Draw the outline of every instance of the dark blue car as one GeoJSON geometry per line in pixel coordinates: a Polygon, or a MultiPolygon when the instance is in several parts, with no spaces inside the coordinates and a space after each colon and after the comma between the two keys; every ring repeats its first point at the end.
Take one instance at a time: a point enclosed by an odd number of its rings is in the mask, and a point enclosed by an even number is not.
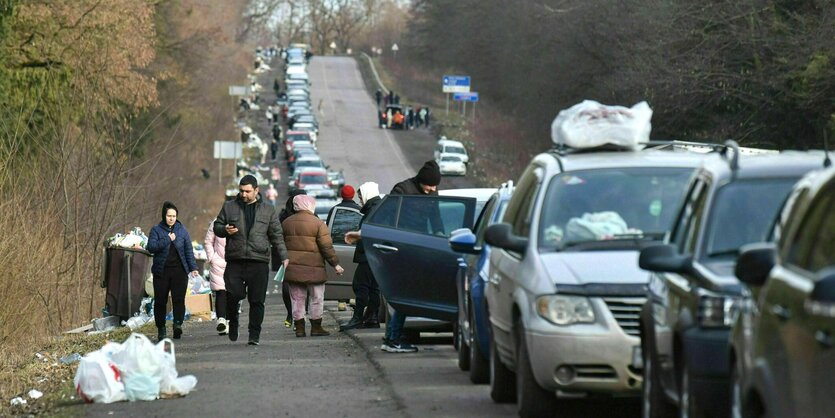
{"type": "Polygon", "coordinates": [[[489,382],[489,320],[484,299],[484,293],[488,276],[487,271],[489,267],[490,247],[484,241],[484,234],[487,227],[499,221],[502,217],[513,190],[513,183],[509,182],[502,185],[486,203],[472,231],[466,228],[454,231],[449,240],[450,245],[453,250],[462,254],[458,261],[459,269],[456,278],[458,301],[458,316],[455,339],[458,352],[458,366],[463,371],[469,371],[470,380],[477,384],[489,382]]]}

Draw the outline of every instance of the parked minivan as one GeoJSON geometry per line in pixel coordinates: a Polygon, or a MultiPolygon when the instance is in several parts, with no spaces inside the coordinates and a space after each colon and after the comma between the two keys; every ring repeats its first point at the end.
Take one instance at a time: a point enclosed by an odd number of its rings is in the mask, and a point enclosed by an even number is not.
{"type": "Polygon", "coordinates": [[[469,163],[469,157],[465,147],[460,141],[449,140],[443,135],[437,142],[434,152],[434,159],[439,160],[443,154],[449,154],[459,156],[465,164],[469,163]]]}

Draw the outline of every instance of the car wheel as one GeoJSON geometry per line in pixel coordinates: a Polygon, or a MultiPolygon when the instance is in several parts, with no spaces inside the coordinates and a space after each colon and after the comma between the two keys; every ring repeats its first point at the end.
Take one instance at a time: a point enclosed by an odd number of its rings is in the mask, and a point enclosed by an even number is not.
{"type": "Polygon", "coordinates": [[[518,404],[518,413],[520,417],[540,417],[551,416],[557,409],[557,401],[555,393],[550,392],[542,388],[536,381],[533,373],[523,328],[521,323],[517,323],[515,327],[517,331],[517,363],[516,396],[518,404]]]}
{"type": "MultiPolygon", "coordinates": [[[[480,346],[477,342],[478,338],[477,329],[475,325],[475,319],[471,308],[468,313],[470,328],[470,334],[468,343],[470,356],[469,365],[469,372],[470,381],[475,384],[480,384],[489,383],[490,377],[490,371],[489,362],[485,357],[481,351],[480,346]]],[[[469,307],[472,307],[472,303],[470,303],[469,307]]]]}
{"type": "Polygon", "coordinates": [[[670,418],[675,416],[675,409],[663,396],[656,367],[654,363],[653,356],[648,347],[644,346],[642,350],[643,363],[644,367],[643,372],[642,403],[642,418],[670,418]]]}
{"type": "Polygon", "coordinates": [[[679,418],[701,418],[704,416],[700,406],[698,404],[700,401],[694,396],[693,383],[689,371],[689,367],[685,364],[681,379],[680,392],[679,397],[680,401],[679,410],[679,418]]]}
{"type": "Polygon", "coordinates": [[[455,332],[457,343],[458,362],[458,366],[461,371],[470,371],[470,355],[471,347],[465,339],[463,333],[463,327],[460,319],[455,328],[455,332]]]}
{"type": "Polygon", "coordinates": [[[516,401],[516,383],[515,374],[511,371],[503,364],[501,363],[494,338],[491,338],[490,351],[490,395],[493,401],[497,403],[510,403],[516,401]]]}

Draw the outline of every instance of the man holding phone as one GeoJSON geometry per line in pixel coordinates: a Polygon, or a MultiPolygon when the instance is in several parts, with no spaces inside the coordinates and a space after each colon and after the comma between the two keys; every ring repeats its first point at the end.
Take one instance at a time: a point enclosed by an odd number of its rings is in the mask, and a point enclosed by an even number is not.
{"type": "Polygon", "coordinates": [[[247,175],[240,180],[238,196],[233,200],[225,202],[214,223],[214,232],[218,237],[227,238],[225,258],[227,262],[224,278],[227,291],[227,310],[229,325],[229,340],[236,341],[238,337],[238,302],[246,296],[250,306],[248,332],[250,345],[258,345],[264,314],[264,305],[268,285],[269,265],[271,254],[271,246],[276,248],[286,269],[289,260],[281,226],[275,207],[264,203],[260,197],[257,179],[253,176],[247,175]]]}

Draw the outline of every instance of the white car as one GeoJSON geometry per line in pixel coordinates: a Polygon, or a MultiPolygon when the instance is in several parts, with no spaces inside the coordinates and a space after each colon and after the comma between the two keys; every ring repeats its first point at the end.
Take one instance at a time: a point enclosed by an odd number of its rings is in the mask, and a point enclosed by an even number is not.
{"type": "Polygon", "coordinates": [[[434,157],[437,161],[442,154],[451,154],[458,155],[465,165],[469,162],[469,157],[465,147],[461,142],[447,139],[443,135],[437,142],[434,152],[434,157]]]}
{"type": "Polygon", "coordinates": [[[465,163],[462,159],[460,155],[454,154],[441,154],[439,158],[435,161],[438,163],[441,175],[459,175],[463,176],[466,175],[467,168],[465,163]]]}

